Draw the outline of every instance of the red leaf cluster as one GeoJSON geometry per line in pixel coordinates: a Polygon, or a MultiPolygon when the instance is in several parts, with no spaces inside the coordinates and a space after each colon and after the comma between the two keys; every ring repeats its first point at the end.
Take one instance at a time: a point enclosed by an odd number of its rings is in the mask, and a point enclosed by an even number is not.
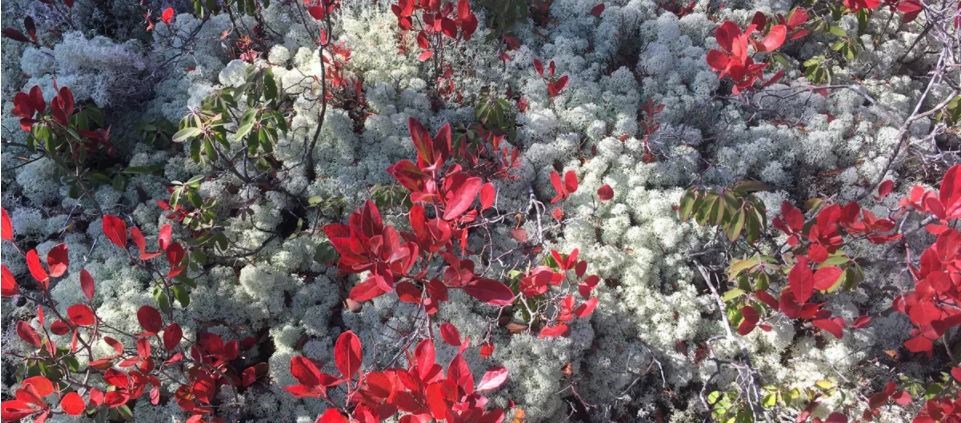
{"type": "Polygon", "coordinates": [[[552,198],[551,203],[553,204],[565,200],[573,193],[577,190],[579,184],[575,173],[571,169],[565,173],[562,181],[560,174],[556,171],[552,171],[550,175],[550,182],[556,193],[555,197],[552,198]]]}
{"type": "MultiPolygon", "coordinates": [[[[756,14],[751,24],[742,30],[736,23],[727,20],[715,30],[715,38],[721,50],[710,49],[706,57],[708,65],[722,78],[726,76],[734,81],[733,93],[736,94],[752,88],[758,80],[762,79],[763,70],[769,65],[765,62],[755,62],[755,55],[761,53],[770,53],[781,47],[787,39],[789,30],[791,30],[791,40],[803,37],[807,31],[799,28],[807,19],[807,11],[794,10],[787,19],[779,18],[783,23],[777,23],[770,26],[763,38],[757,39],[754,34],[764,29],[768,22],[767,17],[760,13],[756,14]]],[[[763,84],[768,85],[779,79],[781,75],[776,75],[763,84]]]]}
{"type": "Polygon", "coordinates": [[[23,131],[28,132],[32,129],[33,124],[37,122],[35,118],[39,115],[43,115],[46,105],[41,88],[35,84],[29,91],[29,93],[21,92],[16,94],[13,101],[14,107],[11,112],[20,119],[20,126],[23,131]]]}
{"type": "Polygon", "coordinates": [[[567,86],[569,78],[566,74],[559,77],[555,77],[556,69],[555,61],[551,60],[548,64],[546,75],[545,72],[544,67],[540,60],[534,58],[533,63],[535,70],[544,80],[547,86],[548,96],[552,99],[561,93],[567,86]]]}
{"type": "Polygon", "coordinates": [[[410,136],[417,153],[416,162],[401,160],[387,169],[409,192],[413,203],[408,214],[411,232],[400,232],[390,225],[385,225],[375,204],[371,201],[352,213],[346,225],[337,223],[324,226],[324,230],[340,257],[338,263],[341,270],[348,273],[370,272],[368,278],[350,290],[350,299],[361,303],[395,290],[402,301],[420,304],[431,314],[435,313],[439,304],[446,300],[448,288],[460,288],[470,295],[489,304],[500,306],[509,305],[515,295],[504,283],[475,275],[473,262],[459,257],[466,249],[469,227],[484,211],[492,206],[496,192],[492,183],[468,171],[457,162],[463,158],[459,153],[469,156],[473,150],[453,147],[450,124],[445,125],[433,136],[414,118],[409,119],[410,136]],[[435,270],[428,266],[439,255],[447,267],[435,270]],[[414,271],[417,264],[422,264],[424,268],[414,271]]]}
{"type": "MultiPolygon", "coordinates": [[[[138,227],[130,227],[129,236],[133,241],[139,252],[138,259],[144,261],[150,260],[164,254],[169,267],[167,278],[171,279],[181,275],[186,268],[185,258],[186,252],[181,244],[172,240],[172,227],[168,224],[161,227],[158,233],[158,250],[154,252],[147,252],[146,239],[138,227]]],[[[121,217],[111,215],[104,215],[102,219],[102,231],[109,241],[115,245],[125,250],[128,237],[128,232],[126,224],[121,217]]]]}
{"type": "Polygon", "coordinates": [[[421,52],[418,57],[418,61],[425,61],[433,57],[442,46],[444,37],[454,40],[469,40],[478,27],[478,20],[471,9],[469,0],[458,0],[457,4],[443,0],[399,0],[396,4],[391,4],[391,9],[397,18],[399,26],[403,33],[410,31],[416,31],[416,39],[421,52]]]}
{"type": "Polygon", "coordinates": [[[333,13],[340,5],[340,0],[304,0],[308,12],[315,20],[325,20],[329,14],[333,13]]]}
{"type": "MultiPolygon", "coordinates": [[[[170,378],[171,372],[182,372],[183,383],[176,388],[174,399],[183,410],[194,415],[190,420],[196,421],[213,412],[219,389],[226,384],[241,387],[247,387],[266,375],[266,364],[246,365],[240,352],[256,344],[253,338],[225,342],[219,336],[203,332],[197,335],[196,342],[188,347],[181,347],[184,337],[180,325],[174,322],[165,323],[162,313],[152,306],[142,306],[136,314],[143,331],[132,336],[131,350],[126,350],[123,343],[102,333],[98,316],[89,304],[81,303],[69,305],[62,314],[53,304],[48,288],[55,278],[64,277],[69,266],[67,245],[60,244],[53,247],[46,256],[46,268],[34,248],[25,254],[28,270],[42,288],[38,293],[42,300],[27,299],[37,302],[37,328],[22,319],[16,323],[16,334],[26,344],[36,349],[30,359],[45,363],[49,367],[68,368],[63,361],[83,350],[90,355],[86,371],[101,374],[105,386],[83,385],[79,392],[69,391],[75,382],[62,378],[60,405],[62,412],[71,415],[81,415],[89,408],[105,407],[112,409],[121,407],[149,392],[150,404],[159,405],[161,387],[159,375],[170,378]],[[113,349],[113,354],[95,358],[90,346],[101,340],[113,349]],[[59,346],[51,335],[70,336],[69,346],[59,346]],[[48,306],[57,316],[48,327],[44,317],[48,306]]],[[[42,399],[54,391],[49,380],[40,376],[26,379],[13,400],[2,402],[3,421],[12,421],[31,416],[37,421],[42,421],[55,411],[42,399]]],[[[144,237],[137,227],[130,228],[130,236],[141,252],[134,260],[147,261],[165,252],[172,269],[167,277],[172,278],[181,272],[184,250],[172,237],[172,228],[165,224],[158,235],[159,252],[147,252],[144,237]]],[[[128,235],[126,224],[119,217],[107,215],[103,219],[104,234],[110,242],[125,249],[128,235]]],[[[89,301],[95,295],[95,282],[89,272],[81,268],[79,278],[80,290],[89,301]]],[[[3,296],[17,295],[20,290],[8,268],[3,265],[3,296]]],[[[11,226],[8,231],[11,242],[13,230],[11,226]]]]}
{"type": "Polygon", "coordinates": [[[921,254],[918,266],[909,268],[916,284],[913,290],[896,299],[893,308],[907,315],[915,326],[912,336],[904,345],[912,352],[931,352],[934,342],[950,329],[961,325],[961,235],[951,224],[961,218],[961,165],[955,165],[946,172],[937,192],[916,186],[910,191],[909,195],[901,200],[901,205],[908,210],[917,210],[936,219],[938,223],[928,224],[925,229],[937,236],[934,242],[921,254]]]}
{"type": "Polygon", "coordinates": [[[544,338],[561,336],[568,332],[568,324],[576,318],[588,318],[597,307],[598,298],[591,295],[601,279],[596,275],[586,275],[588,262],[578,259],[579,250],[575,249],[567,256],[553,249],[550,253],[550,259],[547,265],[535,267],[522,276],[518,285],[521,294],[527,299],[535,298],[545,304],[549,304],[554,311],[545,313],[545,326],[539,331],[539,337],[544,338]],[[583,300],[579,303],[574,295],[565,292],[562,287],[575,287],[583,300]],[[569,273],[573,273],[574,278],[570,280],[569,273]]]}
{"type": "Polygon", "coordinates": [[[489,369],[475,385],[474,377],[462,355],[465,344],[448,365],[446,371],[437,363],[433,340],[423,339],[407,357],[408,366],[368,372],[360,368],[363,355],[361,342],[353,332],[348,331],[340,335],[335,343],[334,360],[339,376],[324,373],[312,360],[299,356],[291,358],[290,371],[298,383],[285,388],[296,397],[316,397],[331,400],[327,390],[342,386],[346,391],[346,403],[343,409],[330,408],[317,420],[327,422],[347,422],[345,410],[350,409],[351,421],[370,423],[383,421],[399,414],[399,422],[439,421],[496,423],[504,419],[503,409],[488,409],[488,400],[480,393],[498,390],[507,380],[507,369],[500,367],[489,369]]]}

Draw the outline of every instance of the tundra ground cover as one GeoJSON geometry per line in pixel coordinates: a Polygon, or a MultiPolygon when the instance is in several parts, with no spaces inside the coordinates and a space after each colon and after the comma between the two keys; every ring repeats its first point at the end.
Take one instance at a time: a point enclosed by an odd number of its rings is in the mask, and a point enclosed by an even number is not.
{"type": "Polygon", "coordinates": [[[281,421],[359,422],[644,421],[951,422],[961,420],[961,138],[961,3],[918,0],[823,1],[473,0],[258,0],[174,1],[14,0],[3,8],[2,420],[6,421],[281,421]]]}

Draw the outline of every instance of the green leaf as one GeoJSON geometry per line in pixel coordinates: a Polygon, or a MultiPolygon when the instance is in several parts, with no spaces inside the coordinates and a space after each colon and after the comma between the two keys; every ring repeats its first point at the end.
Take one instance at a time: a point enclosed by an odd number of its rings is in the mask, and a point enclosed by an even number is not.
{"type": "Polygon", "coordinates": [[[771,188],[766,184],[762,182],[758,181],[749,180],[745,180],[739,182],[734,185],[733,190],[741,194],[749,194],[755,192],[767,191],[771,188]]]}
{"type": "Polygon", "coordinates": [[[695,216],[697,223],[701,225],[708,225],[714,221],[710,218],[713,210],[715,218],[716,216],[716,209],[719,199],[716,195],[709,193],[704,195],[700,205],[697,206],[695,216]]]}
{"type": "Polygon", "coordinates": [[[834,389],[837,385],[832,381],[828,379],[822,379],[815,382],[815,385],[819,388],[824,391],[828,391],[834,389]]]}
{"type": "Polygon", "coordinates": [[[697,197],[697,191],[691,187],[690,189],[686,190],[684,194],[681,198],[678,210],[680,219],[683,220],[688,220],[691,216],[697,197]]]}
{"type": "Polygon", "coordinates": [[[216,156],[216,151],[212,142],[208,139],[203,139],[203,150],[204,154],[207,158],[213,160],[216,156]]]}
{"type": "Polygon", "coordinates": [[[180,303],[181,307],[186,308],[190,303],[190,297],[189,290],[183,285],[178,284],[171,287],[172,294],[173,294],[175,299],[180,303]]]}
{"type": "Polygon", "coordinates": [[[276,82],[273,74],[271,69],[267,69],[264,74],[264,95],[267,100],[278,100],[278,90],[276,82]]]}
{"type": "Polygon", "coordinates": [[[175,142],[183,142],[196,137],[203,133],[202,129],[197,127],[187,127],[180,130],[173,135],[172,140],[175,142]]]}
{"type": "Polygon", "coordinates": [[[735,220],[731,223],[725,227],[725,233],[728,238],[730,242],[736,241],[740,235],[744,227],[745,221],[745,215],[748,213],[743,210],[740,210],[736,212],[735,220]]]}
{"type": "Polygon", "coordinates": [[[125,421],[129,421],[133,419],[133,415],[131,411],[127,405],[124,405],[114,409],[125,421]]]}
{"type": "Polygon", "coordinates": [[[257,111],[251,108],[247,110],[241,119],[241,122],[235,134],[236,139],[240,140],[247,136],[250,132],[255,124],[257,111]]]}
{"type": "Polygon", "coordinates": [[[725,302],[729,302],[744,295],[745,295],[745,291],[739,288],[732,288],[723,294],[722,298],[725,302]]]}
{"type": "Polygon", "coordinates": [[[154,287],[153,294],[154,298],[157,303],[160,310],[166,312],[170,310],[170,304],[169,300],[167,296],[160,287],[154,287]]]}
{"type": "Polygon", "coordinates": [[[707,399],[709,404],[716,404],[721,397],[722,395],[723,394],[719,391],[713,391],[708,394],[708,395],[707,399]]]}
{"type": "Polygon", "coordinates": [[[727,270],[728,277],[733,280],[736,277],[743,272],[757,266],[765,261],[759,256],[755,255],[753,257],[746,259],[732,261],[727,270]]]}

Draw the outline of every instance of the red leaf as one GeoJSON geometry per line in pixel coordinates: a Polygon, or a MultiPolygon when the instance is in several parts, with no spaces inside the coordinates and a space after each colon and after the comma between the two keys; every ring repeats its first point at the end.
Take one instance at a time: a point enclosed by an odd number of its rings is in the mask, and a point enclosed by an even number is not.
{"type": "Polygon", "coordinates": [[[821,291],[826,291],[833,287],[838,281],[843,271],[838,266],[829,266],[827,267],[823,267],[816,270],[813,275],[813,288],[821,291]]]}
{"type": "Polygon", "coordinates": [[[441,336],[445,342],[452,346],[460,346],[461,344],[460,335],[458,330],[453,324],[449,323],[444,323],[440,325],[440,332],[441,336]]]}
{"type": "Polygon", "coordinates": [[[172,323],[164,329],[162,338],[164,348],[170,351],[174,350],[179,344],[182,338],[182,330],[178,323],[172,323]]]}
{"type": "Polygon", "coordinates": [[[726,70],[731,60],[729,56],[725,53],[721,51],[712,49],[708,51],[708,53],[706,56],[706,61],[711,68],[717,72],[722,72],[726,70]]]}
{"type": "Polygon", "coordinates": [[[26,30],[32,41],[37,42],[37,38],[36,29],[35,23],[32,17],[26,16],[23,21],[25,30],[26,30]]]}
{"type": "Polygon", "coordinates": [[[828,318],[826,319],[817,319],[812,321],[813,325],[834,335],[837,339],[841,339],[843,336],[843,325],[839,322],[840,318],[828,318]]]}
{"type": "Polygon", "coordinates": [[[911,394],[905,391],[899,391],[892,396],[892,400],[897,404],[903,407],[908,405],[912,402],[912,398],[911,394]]]}
{"type": "Polygon", "coordinates": [[[583,276],[586,272],[588,263],[584,260],[580,260],[575,266],[575,275],[579,278],[583,276]]]}
{"type": "Polygon", "coordinates": [[[315,423],[348,423],[349,421],[340,411],[334,408],[328,408],[317,420],[315,423]]]}
{"type": "Polygon", "coordinates": [[[508,286],[497,280],[481,278],[477,278],[464,287],[464,291],[469,295],[485,303],[497,306],[507,306],[513,303],[514,294],[508,286]]]}
{"type": "Polygon", "coordinates": [[[426,393],[426,400],[430,413],[434,420],[441,421],[447,420],[448,416],[447,413],[448,407],[446,401],[444,400],[443,385],[442,383],[434,383],[427,386],[426,393]]]}
{"type": "Polygon", "coordinates": [[[257,378],[257,366],[250,366],[243,370],[242,375],[242,386],[247,387],[251,385],[256,382],[257,378]]]}
{"type": "Polygon", "coordinates": [[[31,388],[35,394],[42,398],[47,396],[53,393],[55,388],[52,382],[47,378],[43,376],[33,376],[23,380],[21,383],[22,386],[31,388]]]}
{"type": "Polygon", "coordinates": [[[922,335],[918,335],[908,340],[904,344],[905,348],[912,352],[930,352],[933,347],[934,349],[934,343],[930,339],[926,338],[922,335]]]}
{"type": "Polygon", "coordinates": [[[321,0],[321,3],[307,8],[308,12],[314,19],[319,20],[324,20],[328,13],[328,9],[325,3],[323,3],[327,0],[321,0]]]}
{"type": "Polygon", "coordinates": [[[16,325],[16,331],[19,337],[26,342],[31,345],[35,347],[40,347],[42,344],[40,337],[36,330],[26,321],[18,321],[16,325]]]}
{"type": "Polygon", "coordinates": [[[123,344],[115,339],[110,337],[103,337],[103,341],[113,348],[116,356],[120,356],[123,351],[123,344]]]}
{"type": "Polygon", "coordinates": [[[533,59],[533,65],[535,69],[535,70],[539,75],[543,76],[544,71],[543,66],[541,61],[537,59],[533,59]]]}
{"type": "Polygon", "coordinates": [[[478,21],[476,17],[470,9],[470,5],[469,0],[460,0],[458,4],[458,23],[461,28],[461,35],[464,40],[469,40],[475,31],[478,25],[478,21]]]}
{"type": "Polygon", "coordinates": [[[358,337],[351,331],[347,331],[340,335],[337,340],[334,347],[334,359],[337,367],[344,379],[349,379],[353,377],[360,368],[362,359],[362,346],[358,337]]]}
{"type": "Polygon", "coordinates": [[[94,280],[88,271],[81,269],[80,274],[80,281],[81,289],[85,296],[88,300],[92,300],[95,292],[95,284],[94,280]]]}
{"type": "Polygon", "coordinates": [[[138,321],[145,332],[152,335],[160,332],[163,327],[163,320],[159,311],[151,306],[145,305],[140,307],[137,313],[138,321]]]}
{"type": "Polygon", "coordinates": [[[60,405],[63,411],[67,414],[73,416],[77,416],[81,414],[85,411],[86,406],[81,396],[75,392],[71,392],[61,397],[60,405]]]}
{"type": "Polygon", "coordinates": [[[32,403],[25,400],[17,399],[12,399],[0,403],[0,412],[5,420],[14,421],[18,421],[34,414],[38,411],[32,403]]]}
{"type": "Polygon", "coordinates": [[[580,318],[584,318],[592,314],[596,307],[598,303],[598,297],[593,297],[582,303],[575,308],[573,312],[576,316],[580,318]]]}
{"type": "Polygon", "coordinates": [[[158,239],[157,239],[160,250],[166,250],[172,243],[172,228],[170,224],[165,224],[159,229],[158,234],[158,239]]]}
{"type": "Polygon", "coordinates": [[[486,342],[481,344],[479,348],[479,354],[485,358],[489,358],[493,353],[495,349],[495,345],[490,342],[486,342]]]}
{"type": "Polygon", "coordinates": [[[481,210],[486,210],[493,206],[495,200],[496,192],[494,185],[490,182],[486,182],[482,187],[480,191],[479,199],[481,204],[481,210]]]}
{"type": "Polygon", "coordinates": [[[52,323],[50,327],[50,331],[57,335],[61,336],[66,334],[70,332],[71,328],[63,320],[57,319],[52,323]]]}
{"type": "Polygon", "coordinates": [[[5,208],[0,208],[0,216],[2,216],[2,219],[0,219],[0,239],[8,241],[12,241],[14,234],[12,224],[8,213],[5,208]]]}
{"type": "Polygon", "coordinates": [[[614,195],[614,190],[607,184],[602,185],[597,191],[598,196],[601,201],[608,201],[612,199],[614,195]]]}
{"type": "Polygon", "coordinates": [[[35,280],[41,284],[44,289],[47,289],[49,280],[49,276],[41,263],[38,254],[35,249],[32,249],[26,253],[26,264],[31,275],[35,280]]]}
{"type": "Polygon", "coordinates": [[[423,62],[431,58],[433,54],[434,53],[430,50],[424,50],[418,55],[417,59],[418,61],[423,62]]]}
{"type": "Polygon", "coordinates": [[[567,86],[569,79],[568,75],[563,75],[552,83],[548,84],[548,93],[550,97],[554,97],[558,95],[567,86]]]}
{"type": "Polygon", "coordinates": [[[894,189],[894,181],[889,179],[882,182],[878,187],[878,193],[876,198],[879,200],[886,198],[894,189]]]}
{"type": "Polygon", "coordinates": [[[550,338],[554,337],[563,336],[567,332],[569,328],[566,324],[558,324],[554,325],[550,325],[543,327],[539,333],[538,338],[550,338]]]}
{"type": "Polygon", "coordinates": [[[436,354],[433,341],[429,339],[424,339],[419,343],[415,349],[414,356],[415,361],[411,364],[416,365],[417,375],[422,382],[429,382],[438,374],[439,368],[436,364],[436,354]]]}
{"type": "Polygon", "coordinates": [[[838,412],[832,412],[822,423],[848,423],[848,417],[842,413],[838,412]]]}
{"type": "Polygon", "coordinates": [[[446,196],[446,207],[443,217],[444,220],[453,220],[462,215],[470,207],[480,190],[483,182],[481,178],[477,177],[468,177],[457,186],[453,188],[453,192],[448,192],[446,196]]]}
{"type": "Polygon", "coordinates": [[[590,12],[592,16],[598,17],[602,14],[605,9],[605,4],[603,3],[599,3],[592,7],[590,12]]]}
{"type": "Polygon", "coordinates": [[[954,379],[958,382],[961,382],[961,367],[955,367],[951,369],[950,373],[954,379]]]}
{"type": "Polygon", "coordinates": [[[869,316],[860,316],[852,323],[851,328],[854,329],[860,329],[869,325],[871,321],[871,317],[869,316]]]}
{"type": "Polygon", "coordinates": [[[808,266],[808,261],[806,257],[800,257],[791,270],[788,275],[789,285],[791,291],[794,295],[796,301],[801,304],[805,304],[811,296],[813,292],[813,273],[808,266]]]}
{"type": "Polygon", "coordinates": [[[16,29],[7,27],[2,29],[2,36],[16,41],[28,43],[32,41],[30,39],[20,31],[16,29]]]}
{"type": "Polygon", "coordinates": [[[578,285],[578,291],[581,296],[585,298],[589,297],[594,288],[599,284],[600,278],[596,275],[590,275],[582,282],[578,285]]]}
{"type": "Polygon", "coordinates": [[[51,276],[54,277],[61,277],[67,270],[69,262],[67,244],[61,243],[52,248],[48,253],[46,259],[48,268],[51,276]]]}
{"type": "Polygon", "coordinates": [[[88,306],[84,304],[75,304],[68,307],[67,313],[68,318],[75,324],[79,326],[93,326],[96,322],[96,318],[92,309],[88,306]]]}
{"type": "Polygon", "coordinates": [[[173,242],[166,250],[166,258],[170,267],[167,277],[172,279],[182,273],[185,267],[183,264],[183,260],[185,259],[186,255],[185,251],[179,243],[173,242]]]}
{"type": "Polygon", "coordinates": [[[922,3],[918,0],[901,0],[897,2],[897,10],[903,14],[902,18],[902,22],[907,23],[915,20],[923,9],[922,3]]]}
{"type": "Polygon", "coordinates": [[[759,49],[759,52],[770,52],[775,50],[784,44],[787,32],[787,29],[785,25],[773,25],[769,31],[766,37],[762,40],[761,45],[763,46],[763,50],[759,49]]]}
{"type": "Polygon", "coordinates": [[[565,173],[564,178],[564,184],[566,189],[569,194],[573,193],[577,190],[578,186],[578,182],[576,174],[573,170],[570,170],[565,173]]]}
{"type": "Polygon", "coordinates": [[[946,173],[942,179],[939,191],[939,198],[941,203],[944,207],[948,218],[957,218],[961,217],[961,165],[953,165],[946,173]]]}
{"type": "Polygon", "coordinates": [[[119,217],[112,215],[104,215],[102,222],[103,233],[112,243],[121,248],[126,248],[127,231],[125,222],[119,217]]]}
{"type": "Polygon", "coordinates": [[[931,301],[922,301],[909,308],[908,314],[912,321],[919,326],[925,326],[931,324],[933,321],[938,320],[942,317],[942,312],[940,308],[931,301]]]}
{"type": "Polygon", "coordinates": [[[802,212],[791,204],[785,201],[781,206],[781,215],[779,218],[775,218],[773,225],[778,229],[788,234],[793,234],[802,230],[804,225],[804,216],[802,212]]]}
{"type": "Polygon", "coordinates": [[[61,124],[65,126],[69,125],[69,119],[72,115],[74,111],[74,98],[71,90],[66,87],[61,87],[57,95],[51,102],[51,113],[55,119],[61,124]]]}
{"type": "Polygon", "coordinates": [[[162,12],[161,17],[161,21],[168,25],[173,22],[174,14],[174,9],[171,7],[166,7],[162,12]]]}
{"type": "Polygon", "coordinates": [[[349,293],[349,298],[354,301],[361,303],[372,299],[384,294],[386,292],[381,286],[386,283],[383,277],[379,275],[374,274],[352,288],[349,293]]]}
{"type": "Polygon", "coordinates": [[[576,175],[571,169],[564,174],[563,183],[561,180],[560,174],[553,170],[550,175],[551,180],[550,181],[557,194],[551,201],[551,204],[564,200],[578,188],[578,183],[576,175]]]}
{"type": "Polygon", "coordinates": [[[501,387],[508,380],[508,370],[503,367],[495,367],[495,368],[488,370],[482,377],[478,383],[476,389],[477,392],[488,391],[492,391],[501,387]]]}
{"type": "Polygon", "coordinates": [[[741,308],[742,320],[739,325],[737,330],[740,335],[744,336],[750,333],[756,326],[760,318],[759,313],[755,310],[753,306],[745,306],[741,308]]]}
{"type": "Polygon", "coordinates": [[[33,109],[35,109],[37,113],[43,113],[46,107],[44,99],[42,90],[38,85],[34,85],[29,92],[28,97],[33,109]]]}
{"type": "Polygon", "coordinates": [[[322,386],[326,378],[313,361],[303,356],[296,356],[291,359],[290,370],[293,377],[300,383],[308,387],[322,386]]]}
{"type": "Polygon", "coordinates": [[[146,241],[144,236],[141,231],[138,227],[135,226],[130,229],[130,237],[133,241],[138,250],[139,254],[139,258],[142,260],[149,260],[159,256],[162,252],[146,252],[146,241]]]}
{"type": "Polygon", "coordinates": [[[2,297],[9,297],[15,295],[19,293],[19,287],[16,281],[15,277],[5,264],[0,266],[0,274],[2,274],[2,297]]]}

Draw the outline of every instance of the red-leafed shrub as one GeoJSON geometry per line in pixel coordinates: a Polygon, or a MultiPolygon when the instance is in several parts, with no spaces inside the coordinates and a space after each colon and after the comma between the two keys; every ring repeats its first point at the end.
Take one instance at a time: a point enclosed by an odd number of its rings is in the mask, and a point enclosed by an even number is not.
{"type": "Polygon", "coordinates": [[[325,399],[333,406],[317,419],[323,422],[345,422],[349,421],[368,422],[379,422],[399,415],[399,421],[446,421],[499,422],[504,419],[504,410],[490,407],[483,393],[498,390],[507,380],[507,371],[502,367],[490,368],[477,382],[462,355],[468,344],[464,344],[445,369],[436,362],[434,343],[429,339],[422,340],[412,352],[407,351],[407,366],[369,371],[362,368],[363,355],[362,344],[355,334],[348,331],[339,336],[334,347],[334,361],[339,375],[326,374],[310,359],[300,356],[291,359],[290,369],[298,383],[285,388],[296,397],[316,397],[325,399]],[[335,404],[329,391],[333,389],[344,389],[346,404],[335,404]]]}
{"type": "MultiPolygon", "coordinates": [[[[183,411],[194,416],[194,420],[213,413],[220,387],[226,384],[244,388],[263,376],[265,367],[256,365],[246,366],[240,354],[252,345],[250,341],[225,341],[218,335],[201,332],[193,342],[184,338],[181,326],[175,322],[169,304],[165,314],[151,305],[142,305],[135,315],[143,332],[131,334],[104,325],[89,302],[94,298],[96,284],[89,272],[81,268],[79,278],[80,288],[88,303],[57,306],[50,293],[50,286],[66,278],[69,265],[67,244],[59,244],[48,251],[45,266],[34,248],[25,253],[26,264],[39,289],[24,297],[36,304],[36,324],[21,320],[17,324],[17,335],[32,349],[24,359],[43,374],[22,380],[15,399],[2,402],[3,421],[15,421],[29,416],[39,423],[54,413],[62,412],[72,416],[121,409],[129,411],[128,404],[145,397],[152,404],[158,404],[162,396],[173,396],[183,411]],[[96,353],[94,347],[100,341],[112,347],[112,353],[105,356],[96,353]],[[55,393],[59,396],[59,411],[45,399],[55,393]],[[69,342],[60,345],[53,335],[69,336],[69,342]],[[99,375],[102,384],[84,382],[92,375],[99,375]],[[163,383],[174,384],[174,392],[161,392],[163,383]],[[81,368],[75,363],[81,355],[87,364],[81,368]]],[[[105,215],[102,220],[102,231],[108,240],[126,253],[134,266],[144,268],[161,279],[161,290],[167,298],[176,298],[174,291],[182,289],[188,260],[187,252],[172,236],[171,226],[166,225],[159,230],[157,251],[148,252],[144,236],[137,227],[129,227],[119,216],[105,215]],[[127,248],[130,239],[138,251],[132,255],[127,248]]],[[[20,296],[20,286],[4,264],[3,269],[3,297],[20,296]]],[[[3,227],[9,227],[4,240],[13,241],[13,229],[4,209],[3,227]]]]}

